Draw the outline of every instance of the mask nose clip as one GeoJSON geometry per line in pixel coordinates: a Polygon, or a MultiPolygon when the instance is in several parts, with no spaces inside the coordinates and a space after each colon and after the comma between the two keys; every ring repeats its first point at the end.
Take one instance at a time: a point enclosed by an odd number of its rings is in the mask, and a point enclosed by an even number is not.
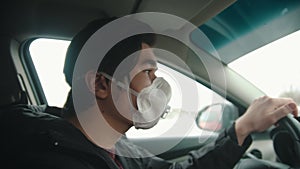
{"type": "Polygon", "coordinates": [[[170,112],[171,111],[171,107],[168,105],[167,105],[164,111],[161,116],[162,119],[165,119],[170,112]]]}

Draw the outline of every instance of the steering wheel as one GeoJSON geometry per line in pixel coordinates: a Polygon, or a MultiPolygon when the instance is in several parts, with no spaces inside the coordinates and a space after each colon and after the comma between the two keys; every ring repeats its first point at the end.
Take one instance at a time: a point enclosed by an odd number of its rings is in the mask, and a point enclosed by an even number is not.
{"type": "Polygon", "coordinates": [[[295,168],[300,168],[300,123],[290,114],[280,120],[279,120],[276,126],[271,132],[271,137],[273,141],[274,148],[277,155],[279,161],[288,165],[295,168]]]}
{"type": "Polygon", "coordinates": [[[271,130],[271,136],[276,154],[278,158],[278,162],[273,162],[265,160],[260,159],[248,152],[246,155],[247,158],[241,160],[235,167],[235,169],[264,169],[268,168],[273,169],[285,169],[296,168],[300,168],[300,128],[299,117],[297,121],[291,114],[278,121],[275,128],[271,130]]]}

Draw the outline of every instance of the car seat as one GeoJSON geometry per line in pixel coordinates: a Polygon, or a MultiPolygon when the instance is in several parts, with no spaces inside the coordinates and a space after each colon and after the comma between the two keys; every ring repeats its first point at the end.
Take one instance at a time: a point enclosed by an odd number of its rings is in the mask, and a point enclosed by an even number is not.
{"type": "Polygon", "coordinates": [[[22,88],[19,80],[17,71],[12,58],[11,47],[11,45],[13,40],[8,36],[0,36],[0,55],[1,59],[0,66],[0,76],[2,80],[1,79],[0,88],[0,108],[8,106],[14,104],[27,104],[28,102],[27,98],[26,93],[22,88]]]}

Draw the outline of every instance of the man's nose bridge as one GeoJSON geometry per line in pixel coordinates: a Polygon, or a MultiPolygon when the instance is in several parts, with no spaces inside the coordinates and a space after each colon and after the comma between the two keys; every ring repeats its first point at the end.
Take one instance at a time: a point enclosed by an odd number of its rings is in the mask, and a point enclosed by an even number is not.
{"type": "Polygon", "coordinates": [[[151,80],[151,85],[153,82],[157,77],[154,73],[153,76],[151,80]]]}
{"type": "Polygon", "coordinates": [[[159,76],[156,75],[157,71],[156,70],[153,74],[153,78],[151,79],[151,83],[153,83],[153,81],[159,76]]]}

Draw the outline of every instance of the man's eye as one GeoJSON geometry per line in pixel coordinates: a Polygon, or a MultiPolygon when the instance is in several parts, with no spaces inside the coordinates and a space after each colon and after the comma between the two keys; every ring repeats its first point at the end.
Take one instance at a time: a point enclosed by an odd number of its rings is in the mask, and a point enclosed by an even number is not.
{"type": "Polygon", "coordinates": [[[147,74],[150,74],[151,70],[145,70],[143,71],[147,74]]]}

